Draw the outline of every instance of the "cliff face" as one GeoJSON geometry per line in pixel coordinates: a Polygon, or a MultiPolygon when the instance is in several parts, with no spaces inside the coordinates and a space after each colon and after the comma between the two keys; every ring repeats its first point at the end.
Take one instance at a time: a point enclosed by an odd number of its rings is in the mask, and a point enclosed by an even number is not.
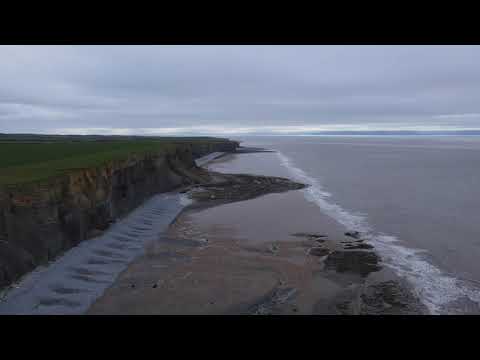
{"type": "Polygon", "coordinates": [[[169,152],[139,156],[131,156],[121,161],[115,161],[101,167],[73,172],[66,176],[41,184],[32,184],[0,191],[0,290],[37,266],[51,260],[66,250],[106,229],[111,222],[129,212],[155,193],[170,191],[180,186],[195,182],[195,159],[215,151],[230,152],[235,150],[239,143],[226,141],[221,142],[179,145],[169,152]]]}

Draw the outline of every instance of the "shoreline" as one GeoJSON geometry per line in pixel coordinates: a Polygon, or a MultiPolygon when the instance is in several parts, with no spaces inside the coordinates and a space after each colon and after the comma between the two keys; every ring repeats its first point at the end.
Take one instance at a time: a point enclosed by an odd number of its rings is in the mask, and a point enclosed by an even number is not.
{"type": "MultiPolygon", "coordinates": [[[[359,234],[346,234],[346,229],[333,225],[326,215],[318,216],[316,228],[320,233],[308,231],[284,234],[289,239],[270,241],[268,231],[262,231],[257,242],[253,241],[248,231],[240,239],[236,233],[252,227],[242,223],[241,217],[266,205],[286,209],[294,203],[303,210],[306,202],[298,191],[267,192],[252,195],[252,182],[234,196],[232,190],[239,182],[218,182],[214,185],[202,187],[199,196],[194,187],[183,191],[197,200],[183,210],[169,228],[166,238],[152,243],[145,256],[135,262],[121,275],[116,283],[89,309],[88,314],[346,314],[428,314],[427,310],[413,294],[409,285],[384,266],[375,251],[359,234]],[[232,212],[234,218],[218,219],[220,214],[232,212]],[[245,229],[235,230],[230,225],[238,225],[245,229]],[[215,214],[206,217],[209,212],[215,214]]],[[[265,226],[266,216],[258,213],[255,230],[265,226]]],[[[228,164],[233,155],[221,158],[219,162],[228,164]]],[[[254,179],[265,176],[235,175],[234,177],[250,176],[254,179]]],[[[210,171],[213,177],[227,175],[210,171]]]]}
{"type": "MultiPolygon", "coordinates": [[[[324,214],[319,216],[304,198],[300,190],[305,191],[310,186],[279,176],[255,175],[243,173],[226,173],[199,167],[192,175],[193,183],[173,192],[156,195],[115,224],[103,234],[70,250],[46,267],[38,268],[8,290],[0,301],[0,314],[282,314],[427,314],[427,310],[412,293],[410,286],[383,265],[380,258],[360,233],[348,232],[324,214]]],[[[248,154],[262,155],[273,151],[256,148],[241,148],[238,153],[212,153],[200,159],[197,165],[230,166],[241,157],[249,162],[248,154]]]]}
{"type": "Polygon", "coordinates": [[[319,182],[294,164],[291,160],[282,153],[278,152],[281,163],[295,180],[310,183],[312,186],[306,190],[306,198],[316,204],[323,213],[327,214],[348,229],[360,232],[369,244],[375,246],[376,251],[383,259],[396,278],[405,279],[405,284],[415,295],[428,310],[428,314],[436,315],[447,314],[478,314],[480,310],[478,303],[478,291],[472,285],[469,280],[445,271],[424,257],[425,251],[421,248],[409,245],[395,236],[376,231],[370,225],[366,216],[358,213],[352,213],[330,199],[331,194],[327,192],[319,182]]]}

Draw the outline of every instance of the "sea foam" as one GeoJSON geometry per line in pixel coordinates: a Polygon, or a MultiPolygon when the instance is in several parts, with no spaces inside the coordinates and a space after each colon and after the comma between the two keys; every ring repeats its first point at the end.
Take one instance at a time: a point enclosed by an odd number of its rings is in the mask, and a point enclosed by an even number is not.
{"type": "Polygon", "coordinates": [[[400,240],[393,236],[375,232],[368,223],[366,215],[353,213],[344,209],[339,205],[330,200],[332,195],[323,189],[319,181],[294,165],[290,158],[277,150],[278,156],[282,165],[287,168],[295,180],[311,185],[303,190],[306,200],[316,204],[322,212],[331,217],[348,230],[361,232],[365,237],[375,248],[381,256],[384,264],[395,271],[397,275],[407,279],[413,287],[416,293],[432,314],[446,314],[463,313],[471,311],[472,306],[467,310],[465,304],[477,303],[473,308],[480,310],[478,306],[480,302],[480,288],[467,280],[462,280],[444,272],[426,260],[426,250],[407,247],[400,240]]]}

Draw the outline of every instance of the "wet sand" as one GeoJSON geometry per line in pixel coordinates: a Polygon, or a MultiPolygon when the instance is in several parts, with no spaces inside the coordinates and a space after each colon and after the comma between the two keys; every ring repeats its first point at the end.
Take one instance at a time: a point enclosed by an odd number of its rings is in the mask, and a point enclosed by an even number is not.
{"type": "MultiPolygon", "coordinates": [[[[169,228],[168,233],[149,243],[144,256],[133,263],[89,310],[87,314],[400,314],[421,313],[425,311],[404,283],[383,267],[373,249],[356,234],[344,235],[347,230],[320,212],[319,208],[305,199],[300,189],[286,192],[269,194],[248,200],[212,205],[207,202],[186,208],[169,228]]],[[[230,173],[249,173],[288,177],[271,153],[227,155],[215,161],[209,168],[215,171],[230,173]]]]}

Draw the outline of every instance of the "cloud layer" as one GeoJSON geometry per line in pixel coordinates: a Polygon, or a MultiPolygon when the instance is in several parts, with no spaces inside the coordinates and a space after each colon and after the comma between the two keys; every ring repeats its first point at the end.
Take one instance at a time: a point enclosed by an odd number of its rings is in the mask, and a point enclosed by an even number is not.
{"type": "Polygon", "coordinates": [[[292,133],[332,130],[480,129],[480,46],[0,46],[0,132],[155,134],[177,134],[292,133]]]}

